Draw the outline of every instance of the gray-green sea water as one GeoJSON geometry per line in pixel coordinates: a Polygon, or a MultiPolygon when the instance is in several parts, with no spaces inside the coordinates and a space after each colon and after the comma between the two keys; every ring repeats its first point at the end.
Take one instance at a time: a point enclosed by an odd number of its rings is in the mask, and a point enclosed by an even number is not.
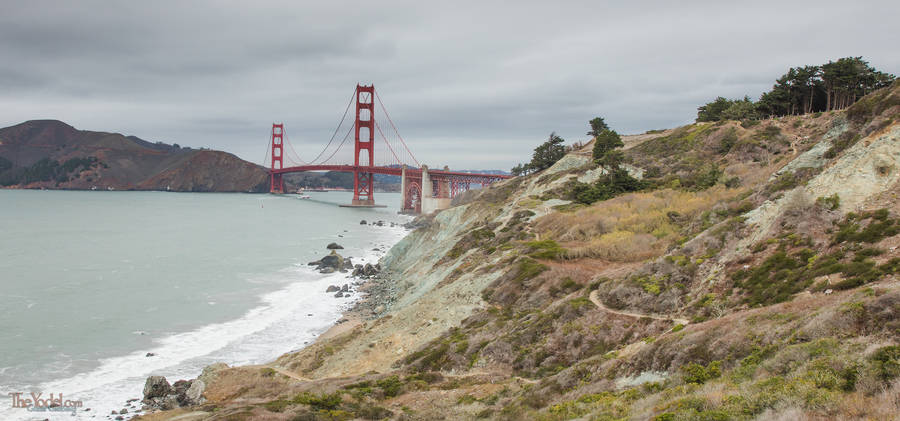
{"type": "Polygon", "coordinates": [[[335,206],[350,201],[349,192],[310,193],[312,200],[291,195],[209,194],[146,192],[83,192],[0,190],[0,418],[73,419],[69,414],[32,413],[10,408],[8,392],[64,393],[66,398],[80,400],[93,411],[77,411],[77,418],[105,419],[112,409],[120,409],[126,399],[140,397],[144,379],[151,374],[164,374],[171,380],[195,377],[203,366],[215,362],[246,364],[266,362],[285,352],[300,348],[331,325],[355,297],[338,299],[324,292],[327,285],[349,283],[344,274],[322,275],[314,272],[305,264],[326,254],[325,245],[333,240],[345,247],[341,254],[352,257],[355,263],[377,261],[376,245],[392,245],[406,233],[399,228],[359,225],[361,219],[400,223],[409,220],[397,214],[399,194],[376,193],[377,201],[389,207],[380,209],[354,209],[335,206]]]}

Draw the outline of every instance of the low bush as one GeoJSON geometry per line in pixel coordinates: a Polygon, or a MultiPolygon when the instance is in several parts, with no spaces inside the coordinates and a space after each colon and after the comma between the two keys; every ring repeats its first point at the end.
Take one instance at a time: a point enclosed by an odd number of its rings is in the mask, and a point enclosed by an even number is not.
{"type": "Polygon", "coordinates": [[[709,380],[720,377],[721,375],[721,361],[714,361],[705,366],[695,363],[690,363],[682,367],[681,371],[682,371],[683,378],[686,383],[702,384],[709,380]]]}

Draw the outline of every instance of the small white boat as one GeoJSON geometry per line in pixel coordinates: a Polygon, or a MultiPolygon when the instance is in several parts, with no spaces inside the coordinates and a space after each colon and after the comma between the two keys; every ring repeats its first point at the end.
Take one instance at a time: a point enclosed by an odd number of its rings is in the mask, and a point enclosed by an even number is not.
{"type": "Polygon", "coordinates": [[[298,198],[303,199],[311,199],[311,196],[304,194],[299,194],[298,198]]]}

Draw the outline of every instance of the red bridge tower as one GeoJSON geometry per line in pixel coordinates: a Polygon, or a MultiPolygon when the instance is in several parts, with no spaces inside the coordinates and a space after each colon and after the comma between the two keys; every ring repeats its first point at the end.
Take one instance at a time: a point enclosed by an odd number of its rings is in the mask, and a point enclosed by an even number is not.
{"type": "MultiPolygon", "coordinates": [[[[375,166],[374,157],[374,85],[367,86],[358,84],[356,90],[355,146],[354,151],[354,165],[358,168],[375,166]],[[363,139],[361,137],[361,129],[366,129],[363,139]]],[[[374,182],[373,173],[356,169],[354,173],[354,194],[351,206],[375,206],[374,197],[374,182]]]]}
{"type": "Polygon", "coordinates": [[[283,174],[274,172],[275,170],[279,170],[283,168],[283,135],[284,133],[283,124],[277,124],[273,123],[272,127],[271,142],[271,162],[270,193],[284,194],[283,174]]]}

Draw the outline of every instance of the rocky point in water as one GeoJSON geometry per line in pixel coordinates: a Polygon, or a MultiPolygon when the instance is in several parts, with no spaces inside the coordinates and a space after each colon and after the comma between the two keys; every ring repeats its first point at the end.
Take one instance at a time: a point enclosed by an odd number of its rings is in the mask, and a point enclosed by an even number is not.
{"type": "Polygon", "coordinates": [[[316,266],[316,269],[321,273],[346,272],[354,268],[351,258],[345,258],[336,252],[337,248],[344,248],[334,243],[327,245],[327,248],[331,250],[331,253],[319,260],[307,263],[310,266],[316,266]]]}
{"type": "Polygon", "coordinates": [[[164,376],[151,376],[147,378],[143,391],[143,398],[142,403],[146,405],[147,409],[160,410],[166,410],[186,406],[190,406],[202,404],[205,400],[202,395],[205,389],[205,381],[198,379],[176,381],[174,385],[170,385],[164,376]]]}

